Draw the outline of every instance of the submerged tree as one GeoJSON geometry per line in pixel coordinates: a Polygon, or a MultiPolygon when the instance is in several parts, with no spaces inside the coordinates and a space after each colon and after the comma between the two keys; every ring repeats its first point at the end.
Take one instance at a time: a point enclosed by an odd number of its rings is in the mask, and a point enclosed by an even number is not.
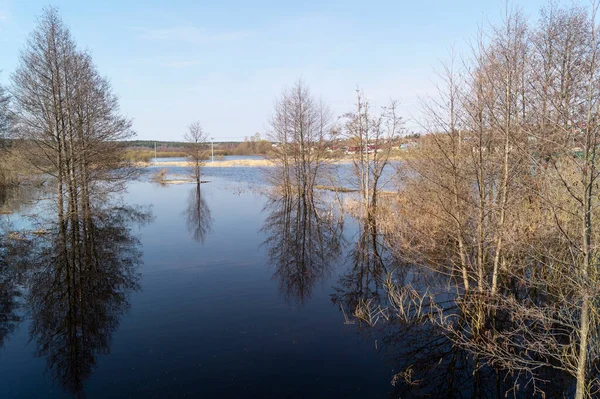
{"type": "Polygon", "coordinates": [[[306,199],[310,201],[319,176],[327,162],[327,144],[332,134],[331,112],[323,102],[314,98],[306,84],[302,80],[298,80],[292,87],[284,90],[275,104],[275,110],[271,122],[269,138],[277,144],[273,154],[276,166],[268,177],[275,186],[285,195],[295,195],[306,199]]]}
{"type": "Polygon", "coordinates": [[[199,121],[194,121],[188,126],[188,130],[184,136],[186,143],[186,150],[188,159],[191,164],[192,172],[192,176],[199,187],[201,183],[201,168],[208,157],[208,150],[207,146],[208,134],[205,133],[199,121]]]}
{"type": "MultiPolygon", "coordinates": [[[[576,398],[589,397],[598,386],[598,376],[600,334],[597,303],[600,297],[597,252],[599,246],[598,207],[598,169],[597,160],[600,105],[598,51],[600,47],[597,31],[596,4],[589,11],[575,6],[562,9],[550,4],[537,25],[529,26],[519,12],[507,11],[503,24],[493,28],[473,46],[474,54],[459,73],[450,65],[444,73],[445,86],[439,101],[427,103],[429,135],[422,140],[419,156],[405,163],[406,172],[393,223],[386,224],[386,234],[391,245],[411,264],[429,269],[446,276],[453,285],[451,293],[459,312],[446,312],[431,295],[430,320],[444,328],[457,345],[470,351],[478,361],[528,377],[535,388],[541,380],[540,369],[552,368],[570,375],[576,398]]],[[[390,288],[400,298],[406,298],[404,287],[390,288]]]]}
{"type": "MultiPolygon", "coordinates": [[[[120,189],[122,182],[134,172],[121,153],[122,147],[119,141],[132,137],[131,122],[120,115],[119,105],[107,79],[101,77],[88,54],[78,49],[68,29],[54,8],[46,8],[21,54],[18,68],[12,76],[12,83],[15,135],[20,144],[19,153],[22,159],[36,169],[56,178],[58,214],[62,224],[67,223],[68,217],[89,211],[90,206],[87,202],[91,195],[105,195],[116,189],[120,189]]],[[[66,224],[60,228],[65,234],[66,224]]],[[[77,223],[76,216],[72,222],[77,223]]]]}
{"type": "Polygon", "coordinates": [[[137,242],[126,225],[135,219],[143,220],[147,217],[118,205],[107,209],[113,194],[121,191],[127,178],[136,172],[121,155],[122,145],[118,142],[132,136],[131,122],[120,114],[118,102],[107,79],[100,76],[88,53],[78,49],[68,30],[55,9],[49,7],[44,12],[21,54],[19,65],[12,78],[14,133],[19,145],[16,149],[22,160],[56,181],[56,219],[44,230],[49,232],[30,255],[31,285],[28,295],[28,305],[32,314],[31,335],[39,345],[38,354],[47,358],[49,368],[62,387],[76,394],[81,393],[84,381],[92,372],[96,354],[108,352],[110,337],[127,305],[128,294],[137,286],[137,266],[141,260],[137,242]]]}
{"type": "Polygon", "coordinates": [[[404,130],[402,118],[398,114],[396,101],[391,101],[389,105],[382,108],[380,115],[374,115],[368,100],[361,91],[357,89],[356,110],[345,115],[346,121],[344,127],[346,136],[351,144],[350,151],[354,154],[353,159],[354,174],[357,179],[357,185],[362,196],[365,217],[372,217],[372,213],[376,211],[378,195],[382,185],[381,179],[384,169],[388,166],[394,141],[402,134],[404,130]]]}

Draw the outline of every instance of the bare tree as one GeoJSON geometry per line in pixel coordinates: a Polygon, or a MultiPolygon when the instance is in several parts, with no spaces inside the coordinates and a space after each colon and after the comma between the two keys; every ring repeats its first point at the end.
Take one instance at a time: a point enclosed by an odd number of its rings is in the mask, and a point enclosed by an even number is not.
{"type": "Polygon", "coordinates": [[[131,121],[120,114],[118,100],[107,79],[101,77],[88,53],[79,50],[55,8],[45,9],[21,54],[18,67],[12,76],[11,92],[13,96],[14,132],[19,144],[16,152],[24,162],[48,176],[55,177],[57,220],[47,226],[49,240],[31,253],[36,268],[28,296],[29,311],[32,315],[31,338],[39,343],[38,355],[48,357],[48,368],[58,379],[63,387],[80,396],[84,381],[92,373],[96,354],[107,351],[111,333],[117,328],[120,316],[127,309],[129,292],[137,288],[136,268],[140,258],[136,240],[125,226],[132,216],[121,206],[99,211],[115,191],[120,191],[133,170],[121,155],[123,147],[119,142],[132,136],[131,121]]]}
{"type": "Polygon", "coordinates": [[[345,134],[352,144],[355,155],[353,161],[354,171],[358,181],[358,186],[363,198],[365,214],[369,218],[377,206],[378,193],[381,188],[381,177],[385,168],[389,163],[394,139],[399,137],[403,131],[403,122],[397,111],[397,102],[392,100],[388,106],[384,107],[379,115],[373,114],[368,100],[362,92],[357,89],[356,110],[345,115],[345,134]]]}
{"type": "Polygon", "coordinates": [[[100,76],[89,55],[78,49],[68,29],[60,18],[56,9],[46,8],[21,54],[18,68],[12,76],[11,94],[13,95],[14,133],[19,143],[18,154],[23,161],[45,174],[54,177],[56,182],[56,199],[59,240],[57,249],[62,262],[69,262],[72,269],[76,271],[79,253],[69,252],[69,242],[82,242],[81,251],[93,251],[94,244],[91,240],[93,226],[85,222],[92,217],[93,199],[106,200],[113,192],[122,190],[125,180],[135,172],[121,154],[123,148],[119,142],[133,135],[130,120],[120,115],[118,100],[112,91],[108,80],[100,76]]]}
{"type": "Polygon", "coordinates": [[[8,94],[2,85],[0,85],[0,138],[3,139],[7,138],[10,129],[9,120],[9,102],[10,98],[8,94]]]}
{"type": "Polygon", "coordinates": [[[298,80],[291,88],[285,89],[275,104],[275,110],[271,122],[271,130],[268,137],[278,145],[273,154],[278,167],[274,168],[275,173],[268,176],[284,195],[296,195],[310,201],[316,184],[328,160],[327,143],[332,133],[331,113],[323,101],[317,100],[313,97],[307,85],[302,80],[298,80]]]}
{"type": "Polygon", "coordinates": [[[387,241],[409,264],[425,267],[447,278],[457,311],[448,311],[434,295],[418,293],[409,296],[403,286],[391,287],[392,296],[403,298],[395,308],[399,315],[406,314],[404,307],[427,301],[427,315],[417,315],[441,326],[456,344],[472,352],[478,366],[483,363],[527,377],[536,392],[541,370],[551,368],[570,375],[576,398],[589,397],[598,386],[599,348],[600,340],[598,250],[600,244],[598,180],[600,173],[597,162],[600,104],[598,51],[599,47],[595,4],[590,8],[548,6],[538,24],[531,26],[518,11],[507,10],[503,23],[481,33],[459,72],[450,64],[442,75],[444,82],[439,98],[426,102],[428,135],[422,139],[419,156],[404,163],[404,179],[393,215],[384,220],[387,241]]]}
{"type": "Polygon", "coordinates": [[[208,134],[203,129],[199,121],[194,121],[188,126],[188,130],[184,136],[186,143],[186,151],[192,170],[192,175],[199,188],[201,183],[201,168],[208,156],[208,150],[207,146],[208,134]]]}
{"type": "Polygon", "coordinates": [[[12,123],[9,113],[10,97],[4,87],[0,83],[0,149],[2,152],[2,160],[0,168],[0,175],[2,179],[2,184],[6,184],[8,182],[9,170],[5,161],[8,155],[9,141],[11,135],[12,123]]]}
{"type": "Polygon", "coordinates": [[[84,182],[89,185],[99,181],[116,183],[122,175],[114,171],[125,171],[120,145],[116,142],[132,137],[131,122],[120,115],[118,100],[112,91],[107,79],[101,77],[88,54],[78,49],[69,31],[60,18],[56,9],[48,8],[44,12],[21,55],[19,67],[12,76],[11,90],[14,100],[15,126],[16,137],[22,140],[27,147],[24,159],[36,168],[57,178],[59,186],[59,195],[64,194],[64,185],[84,182]]]}

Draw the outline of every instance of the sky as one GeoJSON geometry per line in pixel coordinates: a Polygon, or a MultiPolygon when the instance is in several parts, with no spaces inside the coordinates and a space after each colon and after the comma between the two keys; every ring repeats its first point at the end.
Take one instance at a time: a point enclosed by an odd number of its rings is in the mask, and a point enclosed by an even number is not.
{"type": "MultiPolygon", "coordinates": [[[[7,85],[19,62],[19,54],[44,7],[50,4],[57,8],[79,46],[90,52],[101,74],[110,79],[113,89],[120,99],[122,113],[133,119],[133,126],[139,139],[181,141],[188,125],[197,119],[215,141],[239,141],[258,132],[264,137],[273,111],[273,104],[284,88],[301,78],[308,84],[313,94],[327,103],[336,118],[352,110],[356,88],[360,87],[375,108],[397,99],[408,130],[419,131],[419,103],[421,98],[435,95],[436,71],[448,59],[451,47],[459,53],[466,52],[478,29],[501,20],[505,4],[504,0],[352,0],[338,1],[316,0],[301,1],[151,0],[106,0],[102,1],[60,0],[0,0],[0,83],[7,85]]],[[[520,7],[526,15],[535,19],[546,0],[513,0],[510,4],[520,7]]]]}

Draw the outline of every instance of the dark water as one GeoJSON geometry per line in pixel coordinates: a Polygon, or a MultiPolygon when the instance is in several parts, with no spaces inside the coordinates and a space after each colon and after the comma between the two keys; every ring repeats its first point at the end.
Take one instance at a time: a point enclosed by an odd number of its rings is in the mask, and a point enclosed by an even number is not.
{"type": "MultiPolygon", "coordinates": [[[[120,397],[129,398],[201,397],[210,398],[464,398],[543,397],[525,377],[514,377],[480,363],[472,356],[456,347],[435,324],[386,317],[373,327],[351,316],[357,305],[387,306],[384,279],[391,272],[397,285],[410,284],[430,290],[446,302],[447,280],[407,265],[392,257],[375,225],[363,223],[339,212],[340,196],[320,189],[313,203],[265,195],[269,192],[261,167],[204,168],[204,181],[200,190],[193,184],[159,185],[149,180],[158,169],[149,167],[137,181],[129,182],[120,202],[90,196],[90,217],[70,220],[69,238],[60,235],[51,192],[34,187],[16,192],[0,192],[0,268],[0,398],[120,397]]],[[[571,379],[549,370],[543,388],[549,397],[569,397],[571,379]]],[[[333,165],[331,172],[350,188],[351,165],[333,165]]],[[[185,168],[171,167],[168,177],[188,174],[185,168]]],[[[342,203],[351,202],[356,193],[341,194],[342,203]]],[[[394,171],[389,168],[383,180],[393,182],[394,171]]]]}
{"type": "MultiPolygon", "coordinates": [[[[318,260],[311,263],[310,270],[295,270],[299,265],[281,247],[278,219],[282,210],[259,192],[264,186],[258,168],[206,168],[208,183],[202,186],[200,199],[191,184],[160,186],[142,179],[129,184],[124,200],[126,204],[149,206],[153,215],[149,222],[131,225],[123,242],[108,247],[110,262],[128,261],[130,283],[117,285],[112,274],[100,278],[102,286],[81,310],[81,322],[92,324],[78,330],[81,337],[69,337],[61,327],[68,322],[55,303],[48,304],[42,272],[16,284],[13,308],[17,316],[5,336],[0,354],[0,398],[59,397],[84,394],[88,397],[176,397],[363,398],[389,397],[394,388],[390,383],[394,372],[394,362],[380,352],[375,336],[353,324],[345,324],[339,303],[332,296],[348,290],[345,282],[354,275],[350,252],[359,235],[357,225],[347,217],[335,247],[331,245],[332,235],[339,231],[327,228],[326,243],[312,250],[318,260]],[[34,298],[35,305],[29,304],[27,298],[34,298]],[[119,293],[111,292],[118,285],[119,293]]],[[[108,230],[107,241],[120,230],[108,230]]],[[[292,240],[300,240],[294,231],[292,240]]]]}

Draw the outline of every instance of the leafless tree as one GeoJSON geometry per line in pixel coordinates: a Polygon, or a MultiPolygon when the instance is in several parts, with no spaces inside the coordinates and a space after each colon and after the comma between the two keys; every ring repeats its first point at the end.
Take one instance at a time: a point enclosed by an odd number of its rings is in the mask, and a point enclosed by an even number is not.
{"type": "Polygon", "coordinates": [[[56,248],[59,262],[64,263],[65,278],[75,279],[78,273],[83,273],[80,259],[90,257],[97,248],[93,239],[95,226],[90,221],[93,217],[94,201],[106,202],[113,193],[122,189],[125,182],[135,171],[123,157],[120,141],[132,136],[131,122],[120,114],[118,99],[112,91],[108,80],[100,76],[89,55],[78,49],[66,26],[60,18],[56,9],[46,8],[21,54],[18,67],[12,76],[11,94],[15,137],[20,144],[16,151],[23,161],[56,181],[57,232],[56,248]]]}
{"type": "Polygon", "coordinates": [[[246,136],[243,141],[233,148],[232,154],[237,155],[268,155],[272,150],[272,144],[266,140],[261,137],[260,133],[256,133],[249,138],[246,136]]]}
{"type": "Polygon", "coordinates": [[[2,180],[1,184],[6,185],[8,182],[9,171],[5,161],[8,156],[9,146],[9,141],[11,134],[12,125],[11,118],[9,113],[10,97],[8,93],[2,85],[0,85],[0,149],[2,152],[2,160],[0,168],[0,176],[2,180]]]}
{"type": "Polygon", "coordinates": [[[310,201],[317,181],[324,169],[328,159],[326,147],[332,131],[331,113],[323,102],[314,98],[305,82],[299,80],[290,88],[284,90],[275,104],[275,110],[270,124],[271,128],[269,135],[270,140],[276,143],[277,147],[273,153],[277,166],[268,177],[281,191],[284,195],[296,195],[310,201]]]}
{"type": "MultiPolygon", "coordinates": [[[[107,185],[121,183],[124,172],[129,171],[121,156],[121,148],[117,141],[132,137],[131,122],[120,115],[118,101],[107,80],[99,75],[88,54],[79,50],[65,25],[60,18],[56,9],[47,8],[21,54],[19,66],[12,76],[11,91],[14,99],[15,133],[25,147],[23,159],[42,172],[56,177],[59,209],[63,207],[66,194],[71,201],[76,201],[76,185],[88,189],[108,189],[107,185]]],[[[76,210],[73,202],[70,210],[76,210]]]]}
{"type": "Polygon", "coordinates": [[[8,94],[2,85],[0,85],[0,138],[4,139],[8,137],[10,127],[9,122],[9,102],[10,98],[8,94]]]}
{"type": "Polygon", "coordinates": [[[368,218],[374,212],[377,206],[378,193],[381,188],[381,177],[385,168],[389,163],[393,140],[401,135],[403,131],[403,122],[397,110],[397,102],[392,100],[388,106],[384,107],[379,115],[374,115],[369,102],[361,90],[357,90],[356,105],[356,110],[345,115],[345,134],[353,146],[354,157],[353,162],[355,174],[358,180],[358,186],[363,198],[365,214],[368,218]]]}
{"type": "MultiPolygon", "coordinates": [[[[444,328],[457,345],[469,350],[478,361],[528,377],[535,388],[540,380],[540,369],[552,368],[571,375],[576,398],[589,397],[598,386],[598,376],[600,334],[597,303],[600,297],[597,260],[600,232],[598,225],[598,179],[600,172],[597,163],[600,104],[598,52],[599,48],[595,4],[589,8],[548,6],[537,25],[531,25],[518,11],[508,9],[501,24],[481,33],[472,46],[472,53],[458,69],[453,62],[441,74],[444,83],[439,98],[425,102],[427,118],[424,124],[430,133],[422,139],[418,157],[405,162],[401,193],[392,211],[395,217],[386,216],[383,225],[390,246],[415,267],[424,267],[446,276],[453,285],[454,302],[460,312],[445,312],[430,295],[431,306],[427,318],[444,328]]],[[[396,310],[418,301],[419,293],[396,310]]]]}
{"type": "Polygon", "coordinates": [[[194,121],[188,126],[188,130],[184,136],[186,143],[186,151],[188,155],[188,158],[191,164],[192,171],[192,175],[198,186],[199,187],[201,183],[201,168],[208,156],[208,149],[207,145],[208,135],[203,129],[199,121],[194,121]]]}

